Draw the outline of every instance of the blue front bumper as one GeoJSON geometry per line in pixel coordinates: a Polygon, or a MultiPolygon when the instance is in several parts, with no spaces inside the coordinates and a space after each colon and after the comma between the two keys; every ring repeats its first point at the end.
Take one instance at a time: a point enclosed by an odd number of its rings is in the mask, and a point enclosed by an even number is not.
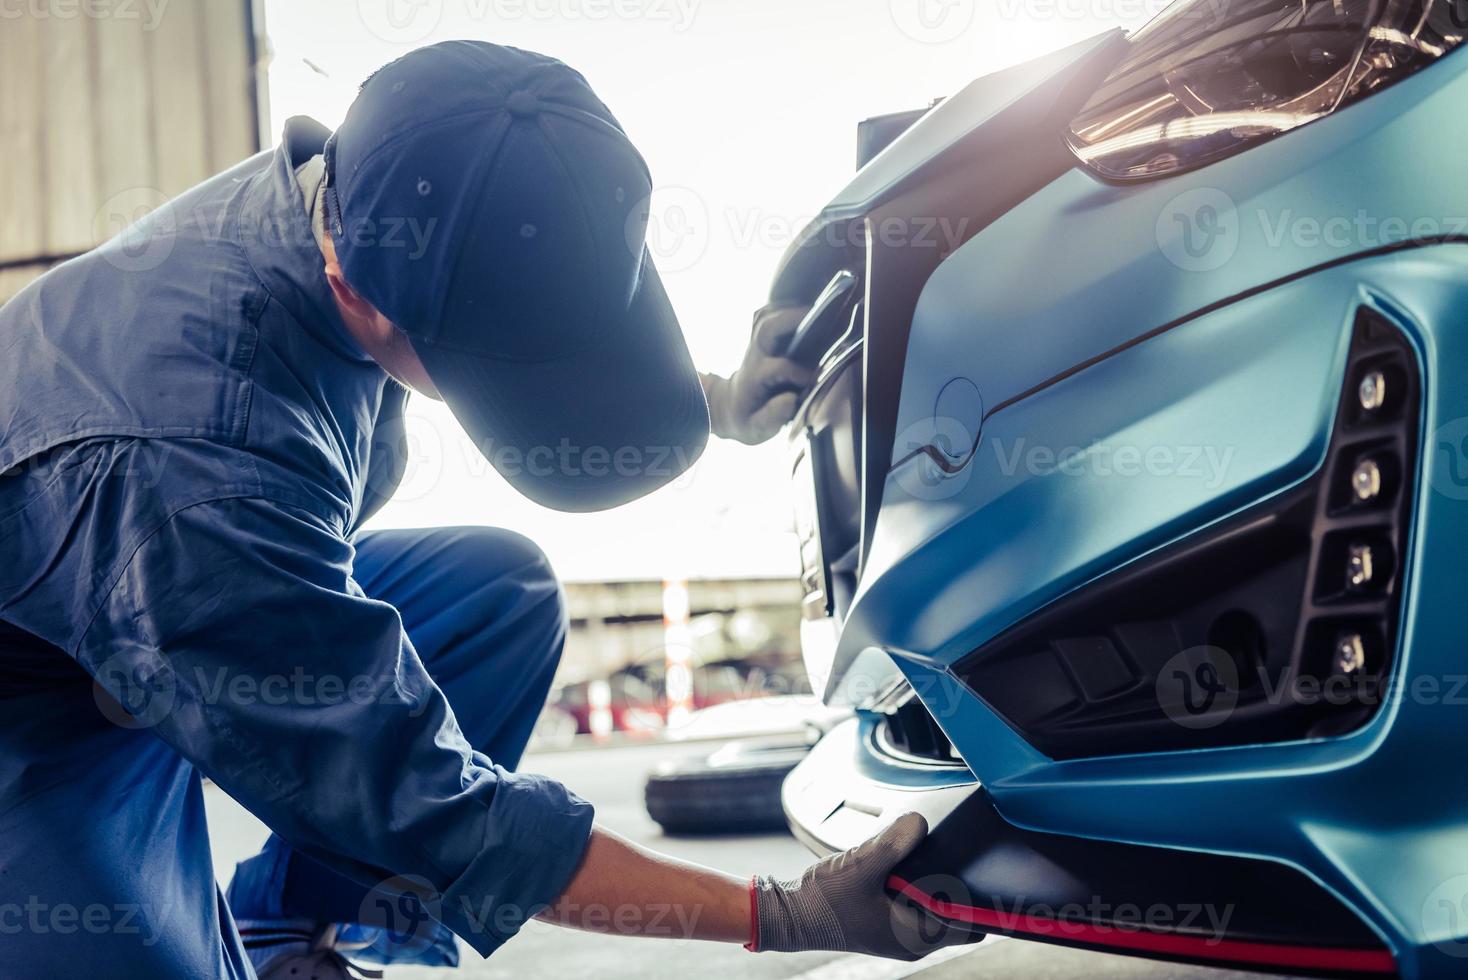
{"type": "MultiPolygon", "coordinates": [[[[930,421],[954,377],[970,380],[982,395],[982,434],[970,459],[951,473],[922,472],[931,460],[915,454],[891,469],[834,660],[834,675],[880,653],[892,657],[922,696],[1008,825],[1029,832],[1266,862],[1300,872],[1370,927],[1406,978],[1462,976],[1468,963],[1468,786],[1455,769],[1468,744],[1468,678],[1456,638],[1468,525],[1468,391],[1459,381],[1468,362],[1468,248],[1458,216],[1468,216],[1468,183],[1460,178],[1468,137],[1457,122],[1468,93],[1468,60],[1456,57],[1337,116],[1222,163],[1165,182],[1113,188],[1075,170],[1016,207],[955,252],[928,281],[914,317],[902,385],[899,430],[930,421]],[[957,678],[954,666],[1028,617],[1186,538],[1290,491],[1319,472],[1343,383],[1351,325],[1359,308],[1375,310],[1399,327],[1411,345],[1422,380],[1418,466],[1411,504],[1410,546],[1402,554],[1400,627],[1387,700],[1365,725],[1337,737],[1059,760],[1046,755],[957,678]],[[1007,465],[1025,443],[1050,447],[1216,447],[1228,463],[1192,478],[1144,471],[1130,479],[1007,465]],[[1212,191],[1236,210],[1235,241],[1218,265],[1183,263],[1162,221],[1187,195],[1212,191]],[[1380,243],[1319,235],[1333,217],[1355,221],[1359,211],[1369,218],[1380,243]],[[1295,235],[1303,219],[1314,221],[1315,236],[1295,235]],[[1438,234],[1418,233],[1430,217],[1438,234]]],[[[786,806],[804,837],[839,847],[910,803],[939,811],[959,791],[926,775],[903,780],[870,759],[862,721],[795,773],[786,806]]]]}

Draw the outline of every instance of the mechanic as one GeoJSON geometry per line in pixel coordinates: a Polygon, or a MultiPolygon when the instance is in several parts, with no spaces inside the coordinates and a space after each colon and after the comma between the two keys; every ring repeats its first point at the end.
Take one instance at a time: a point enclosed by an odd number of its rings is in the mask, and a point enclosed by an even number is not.
{"type": "Polygon", "coordinates": [[[373,74],[334,135],[307,118],[288,122],[282,144],[191,190],[113,241],[46,274],[0,312],[0,789],[0,898],[28,911],[20,928],[0,928],[0,977],[347,977],[359,969],[343,953],[387,963],[456,964],[455,935],[487,957],[533,916],[584,928],[740,942],[760,950],[849,950],[912,958],[951,939],[923,934],[918,912],[886,898],[887,871],[926,835],[923,818],[908,814],[863,846],[820,862],[798,880],[741,879],[645,851],[594,825],[592,807],[555,781],[515,771],[557,664],[566,628],[562,594],[542,554],[524,538],[500,529],[358,530],[402,477],[402,408],[409,389],[446,401],[480,450],[518,490],[544,505],[575,512],[615,506],[665,484],[697,457],[710,432],[753,444],[788,420],[809,373],[777,356],[801,311],[765,310],[742,366],[730,379],[698,375],[643,241],[650,180],[641,157],[580,75],[550,57],[463,40],[419,49],[373,74]],[[215,884],[200,779],[207,775],[273,830],[261,853],[237,866],[226,901],[215,884]]]}

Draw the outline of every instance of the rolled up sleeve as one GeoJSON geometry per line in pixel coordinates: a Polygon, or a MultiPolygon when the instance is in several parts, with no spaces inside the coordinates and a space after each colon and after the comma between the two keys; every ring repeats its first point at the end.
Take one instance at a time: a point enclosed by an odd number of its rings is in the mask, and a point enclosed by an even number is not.
{"type": "Polygon", "coordinates": [[[584,854],[594,816],[591,806],[552,779],[504,770],[468,745],[444,696],[425,671],[392,606],[365,597],[351,577],[352,547],[328,525],[307,512],[267,500],[240,498],[195,505],[175,514],[132,554],[76,649],[79,660],[126,712],[123,723],[150,728],[298,850],[366,885],[413,891],[453,932],[487,956],[562,892],[584,854]]]}

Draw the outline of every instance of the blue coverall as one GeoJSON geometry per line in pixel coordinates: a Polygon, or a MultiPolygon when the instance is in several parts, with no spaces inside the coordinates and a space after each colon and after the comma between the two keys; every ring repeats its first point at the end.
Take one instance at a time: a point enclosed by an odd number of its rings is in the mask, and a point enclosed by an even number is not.
{"type": "MultiPolygon", "coordinates": [[[[519,535],[489,529],[359,532],[359,526],[402,476],[401,389],[352,342],[334,307],[292,169],[319,151],[328,132],[310,120],[292,120],[279,150],[254,157],[151,214],[140,228],[48,273],[0,310],[0,924],[0,977],[251,978],[230,909],[214,882],[200,780],[209,777],[275,831],[261,856],[242,865],[231,893],[241,917],[293,916],[323,921],[368,919],[382,907],[424,909],[485,956],[563,889],[585,850],[593,809],[553,780],[512,772],[545,696],[565,632],[561,593],[541,553],[519,535]]],[[[433,921],[404,944],[417,959],[451,958],[451,940],[433,921]]],[[[386,227],[379,247],[411,247],[386,227]]],[[[400,928],[418,914],[374,923],[400,928]]]]}

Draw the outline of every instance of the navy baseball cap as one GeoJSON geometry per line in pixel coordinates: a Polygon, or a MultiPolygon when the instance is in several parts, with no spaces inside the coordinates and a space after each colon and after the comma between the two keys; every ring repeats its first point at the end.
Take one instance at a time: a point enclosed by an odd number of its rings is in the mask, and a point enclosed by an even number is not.
{"type": "Polygon", "coordinates": [[[618,123],[581,75],[553,58],[485,42],[451,41],[415,50],[371,75],[326,147],[328,219],[345,280],[406,334],[437,388],[483,455],[521,493],[543,505],[570,512],[603,509],[634,499],[673,479],[699,456],[710,432],[707,406],[678,322],[644,244],[651,181],[645,164],[618,123]]]}

